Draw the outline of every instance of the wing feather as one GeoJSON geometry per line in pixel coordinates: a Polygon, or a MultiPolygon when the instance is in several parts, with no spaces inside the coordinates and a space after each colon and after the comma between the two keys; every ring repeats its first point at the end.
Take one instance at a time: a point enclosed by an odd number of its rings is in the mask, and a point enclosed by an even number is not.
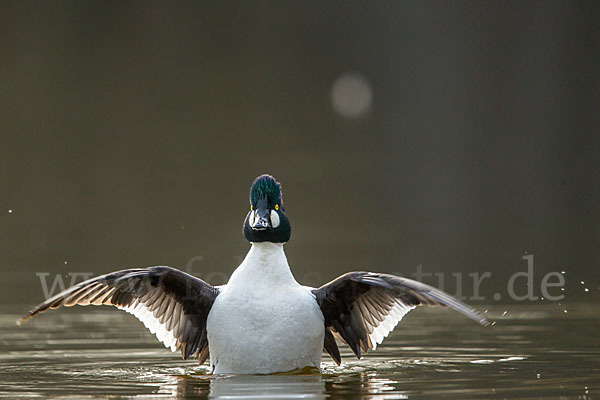
{"type": "MultiPolygon", "coordinates": [[[[332,337],[336,337],[348,345],[358,358],[370,349],[374,350],[397,325],[405,315],[417,306],[446,306],[467,316],[483,325],[489,324],[485,318],[462,302],[442,291],[420,282],[391,275],[363,272],[350,272],[317,289],[312,290],[324,315],[326,331],[331,331],[332,337]]],[[[326,351],[333,357],[336,362],[342,362],[335,357],[336,344],[326,335],[324,346],[326,351]]]]}
{"type": "Polygon", "coordinates": [[[199,279],[170,267],[148,267],[150,268],[124,270],[100,276],[83,282],[64,291],[33,308],[28,314],[17,321],[18,326],[47,310],[64,306],[68,307],[76,305],[111,305],[134,315],[167,347],[174,351],[180,349],[183,357],[187,358],[195,354],[199,356],[202,363],[208,356],[208,343],[206,337],[206,319],[219,290],[199,279]]]}

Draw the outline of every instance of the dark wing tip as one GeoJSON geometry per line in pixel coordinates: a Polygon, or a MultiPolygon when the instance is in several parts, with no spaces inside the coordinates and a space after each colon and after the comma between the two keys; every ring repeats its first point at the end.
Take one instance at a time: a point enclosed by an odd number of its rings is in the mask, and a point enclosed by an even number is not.
{"type": "Polygon", "coordinates": [[[472,310],[475,314],[479,316],[479,320],[476,321],[481,325],[486,327],[488,326],[492,326],[493,324],[493,322],[489,321],[486,317],[482,315],[478,312],[476,310],[472,310]]]}
{"type": "Polygon", "coordinates": [[[440,305],[448,307],[460,313],[482,325],[487,326],[491,324],[486,317],[460,300],[449,294],[441,290],[421,282],[406,278],[398,277],[392,275],[378,274],[379,277],[389,281],[394,284],[396,288],[403,290],[407,288],[414,292],[419,297],[423,296],[427,302],[423,303],[417,301],[416,305],[440,305]]]}
{"type": "Polygon", "coordinates": [[[39,306],[46,305],[46,303],[43,303],[33,309],[27,314],[23,316],[16,321],[16,325],[19,326],[23,325],[24,323],[38,315],[41,312],[45,311],[45,309],[41,309],[41,307],[39,306]]]}
{"type": "Polygon", "coordinates": [[[468,314],[461,312],[464,314],[469,318],[475,321],[481,325],[484,326],[489,326],[493,324],[483,315],[475,309],[473,307],[468,314]]]}

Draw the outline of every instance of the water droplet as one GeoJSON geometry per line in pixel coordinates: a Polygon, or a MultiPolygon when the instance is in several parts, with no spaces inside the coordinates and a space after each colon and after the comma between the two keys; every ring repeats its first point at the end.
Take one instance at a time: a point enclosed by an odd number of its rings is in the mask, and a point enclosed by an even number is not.
{"type": "Polygon", "coordinates": [[[14,210],[10,209],[8,211],[9,214],[13,213],[13,211],[14,210]]]}
{"type": "Polygon", "coordinates": [[[65,266],[67,263],[68,265],[68,261],[64,261],[65,266]]]}

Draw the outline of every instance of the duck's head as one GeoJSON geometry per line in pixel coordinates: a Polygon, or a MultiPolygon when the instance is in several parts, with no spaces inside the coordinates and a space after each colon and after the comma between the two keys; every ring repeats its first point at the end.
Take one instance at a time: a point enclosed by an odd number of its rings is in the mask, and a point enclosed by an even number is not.
{"type": "Polygon", "coordinates": [[[282,201],[281,186],[272,176],[265,174],[256,178],[253,183],[250,190],[250,210],[245,219],[243,230],[245,238],[251,242],[266,242],[283,243],[289,241],[291,233],[291,227],[288,219],[285,213],[282,201]]]}

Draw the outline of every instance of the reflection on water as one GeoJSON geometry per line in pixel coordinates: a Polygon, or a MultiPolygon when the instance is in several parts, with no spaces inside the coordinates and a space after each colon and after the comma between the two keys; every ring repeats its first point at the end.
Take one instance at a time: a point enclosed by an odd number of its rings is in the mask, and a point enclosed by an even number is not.
{"type": "Polygon", "coordinates": [[[272,375],[270,376],[235,376],[223,379],[215,379],[210,382],[210,397],[217,399],[229,399],[253,397],[260,398],[266,395],[271,398],[302,398],[323,399],[326,397],[325,392],[325,384],[321,376],[317,375],[313,376],[290,376],[272,375]]]}
{"type": "Polygon", "coordinates": [[[296,375],[241,376],[212,376],[207,366],[199,366],[192,361],[184,361],[164,348],[130,315],[111,310],[82,308],[48,313],[20,328],[15,325],[15,305],[0,316],[0,396],[8,398],[21,397],[59,397],[86,398],[111,396],[144,399],[209,397],[218,399],[255,398],[316,398],[337,397],[375,399],[422,398],[432,396],[450,398],[514,397],[529,398],[591,398],[598,394],[598,373],[600,369],[600,340],[597,334],[600,312],[592,305],[572,306],[568,315],[550,306],[514,306],[491,310],[489,316],[497,322],[493,327],[484,328],[445,310],[419,310],[410,314],[383,346],[359,361],[345,351],[343,365],[339,367],[325,358],[323,373],[296,375]]]}

